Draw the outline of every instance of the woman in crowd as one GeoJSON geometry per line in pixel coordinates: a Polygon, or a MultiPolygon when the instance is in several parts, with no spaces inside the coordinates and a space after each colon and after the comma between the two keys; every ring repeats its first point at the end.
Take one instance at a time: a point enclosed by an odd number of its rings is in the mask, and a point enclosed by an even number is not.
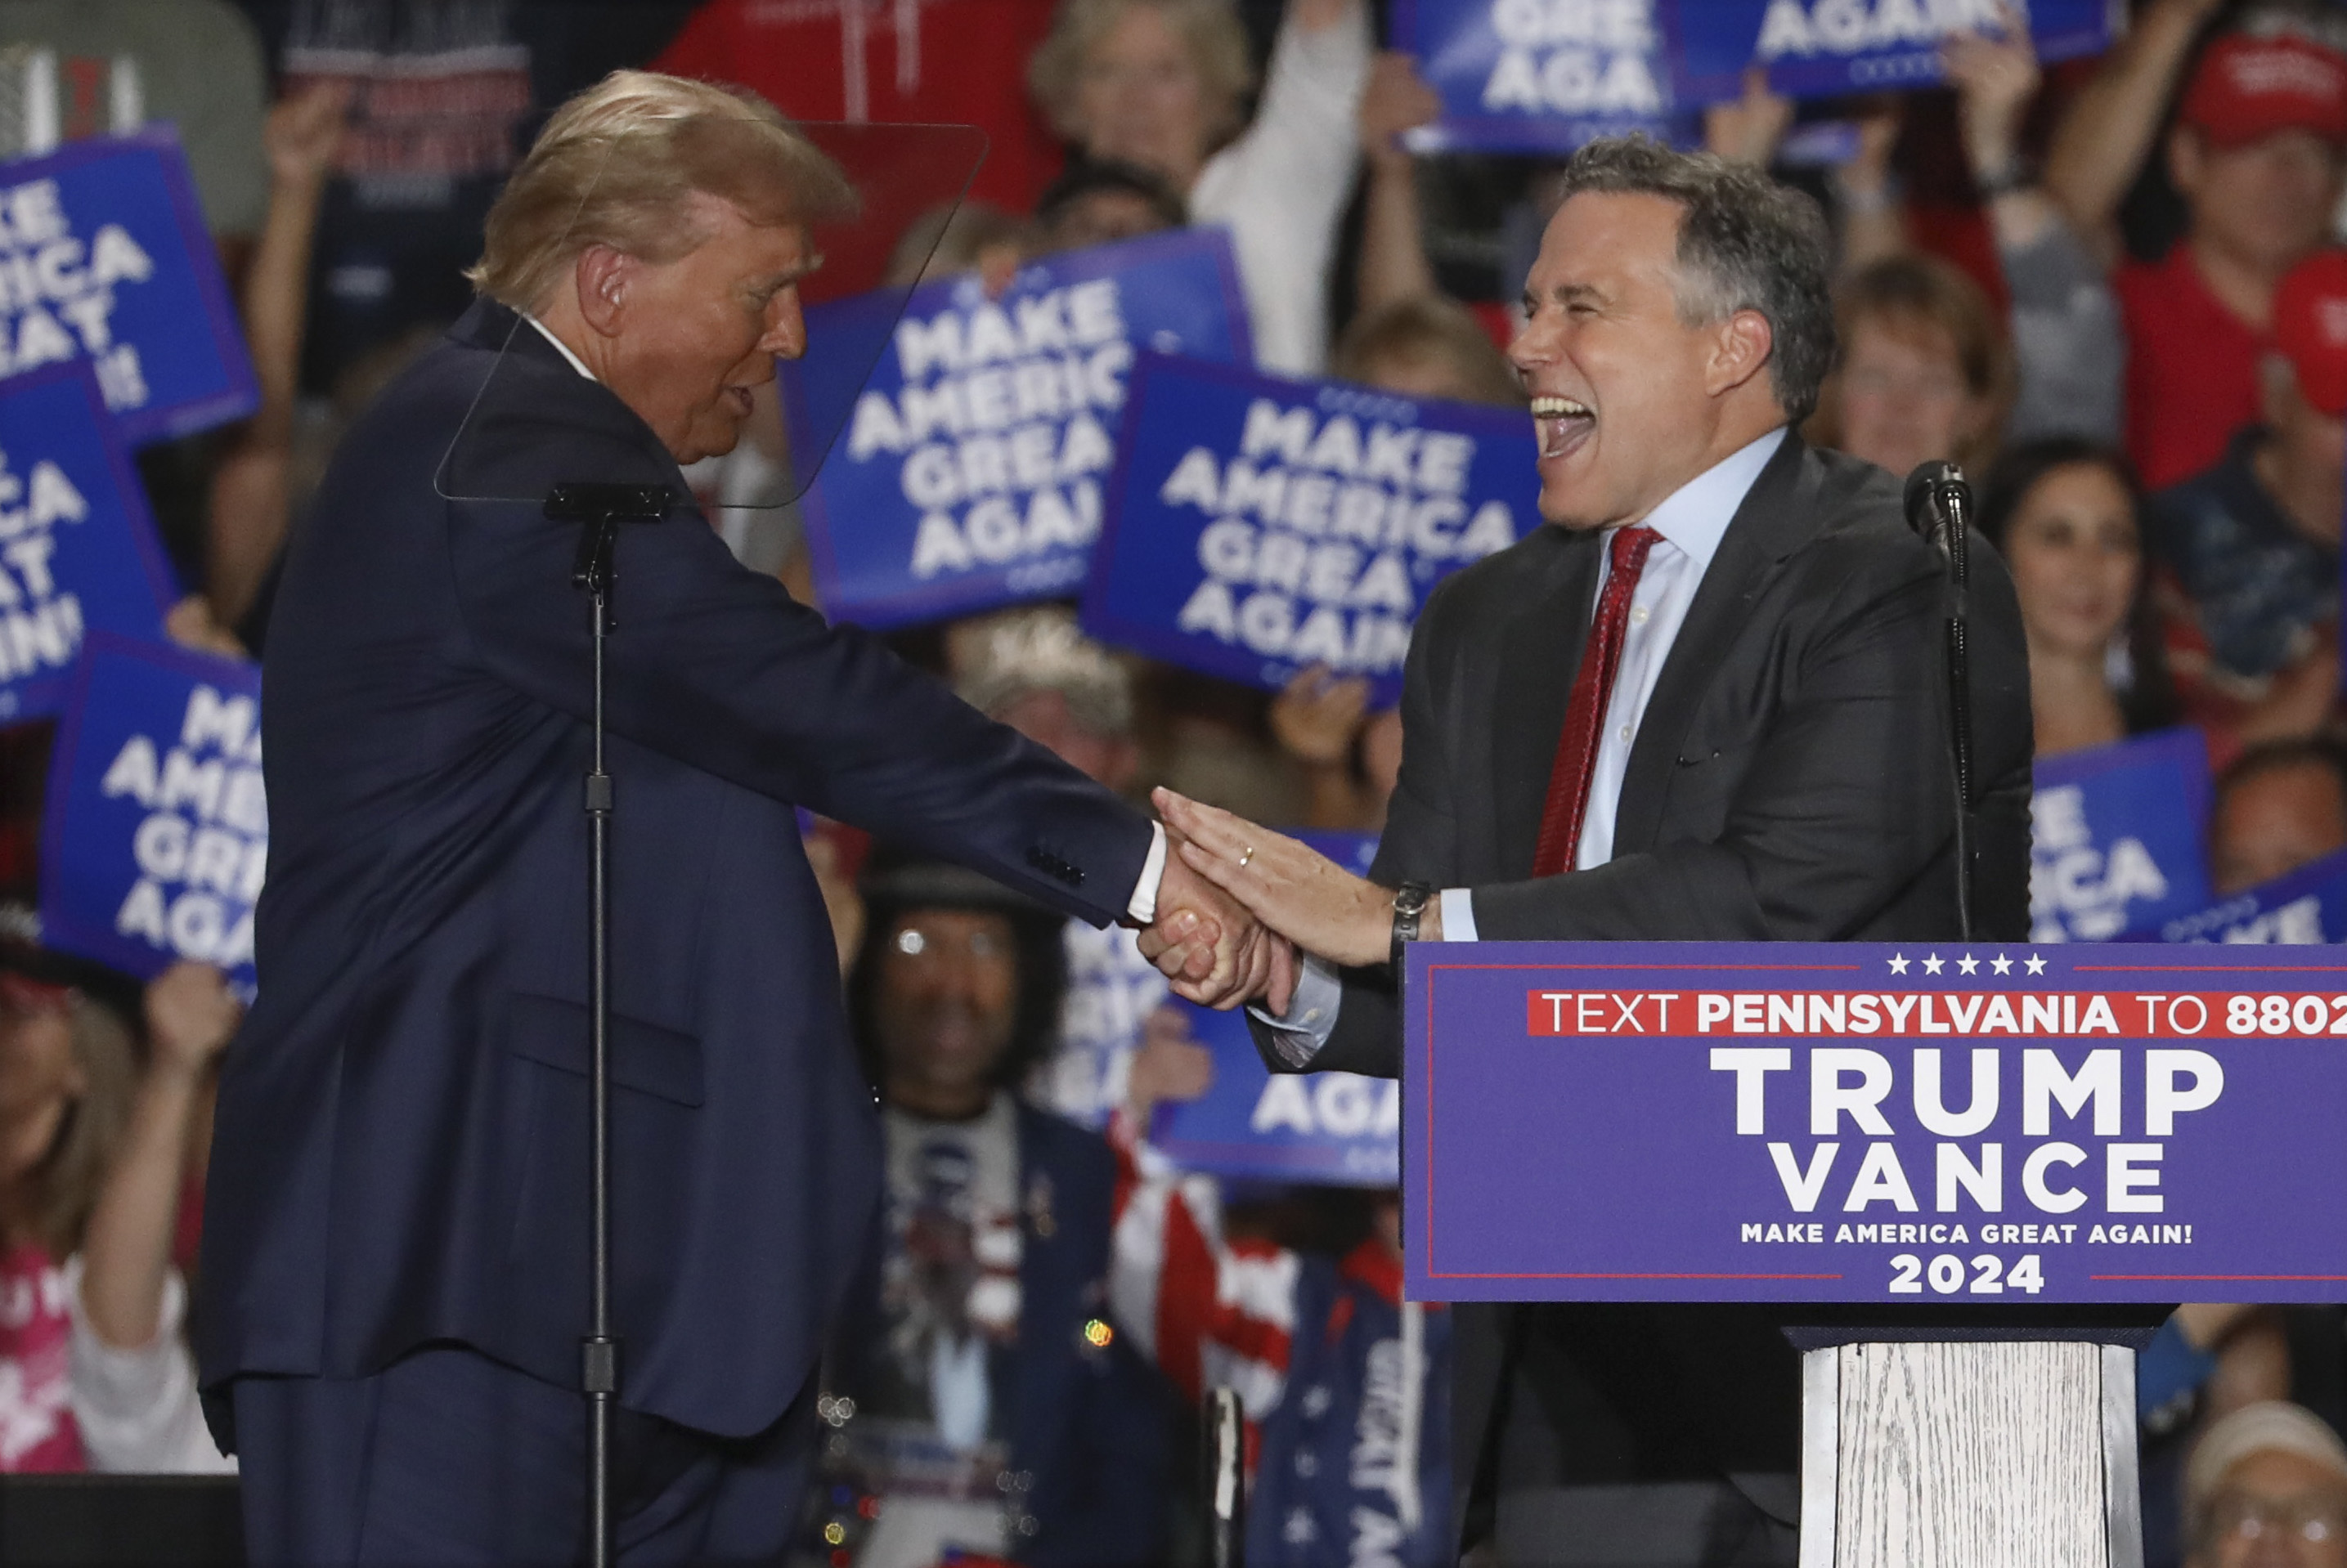
{"type": "Polygon", "coordinates": [[[1327,286],[1337,232],[1355,171],[1354,117],[1372,54],[1361,0],[1290,0],[1254,121],[1242,116],[1253,73],[1244,28],[1228,0],[1067,0],[1030,66],[1030,87],[1044,113],[1085,158],[1129,163],[1158,174],[1186,199],[1192,222],[1229,226],[1253,322],[1256,361],[1266,370],[1300,374],[1318,373],[1326,360],[1327,286]]]}
{"type": "Polygon", "coordinates": [[[146,1473],[211,1473],[236,1468],[214,1445],[198,1400],[194,1364],[183,1333],[188,1289],[174,1265],[188,1181],[206,1157],[218,1060],[243,1015],[219,969],[182,961],[147,985],[142,1001],[147,1060],[116,1152],[96,1200],[82,1243],[72,1342],[74,1410],[93,1470],[146,1473]]]}
{"type": "Polygon", "coordinates": [[[75,972],[62,961],[14,949],[0,952],[0,1471],[78,1471],[89,1464],[73,1407],[70,1371],[77,1254],[99,1191],[122,1137],[134,1092],[136,1071],[130,1030],[115,1011],[64,982],[75,972]]]}
{"type": "Polygon", "coordinates": [[[1899,255],[1870,264],[1845,282],[1836,314],[1843,357],[1817,420],[1820,442],[1904,477],[1923,462],[1950,459],[1976,473],[1991,457],[2007,395],[2008,361],[1996,321],[1980,288],[1950,263],[1920,255],[1899,255]]]}
{"type": "Polygon", "coordinates": [[[2036,751],[2043,756],[2103,744],[2176,721],[2175,707],[2145,594],[2146,575],[2137,491],[2127,463],[2114,450],[2078,438],[2055,437],[2014,448],[1993,470],[1982,493],[1981,530],[2002,552],[2012,573],[2028,640],[2036,751]]]}
{"type": "Polygon", "coordinates": [[[140,1073],[128,1021],[87,989],[107,983],[101,972],[34,950],[0,950],[0,1471],[204,1471],[231,1468],[212,1445],[197,1404],[193,1364],[180,1333],[185,1291],[170,1264],[181,1192],[213,1063],[241,1014],[217,970],[182,963],[151,983],[143,1001],[149,1059],[140,1073]]]}

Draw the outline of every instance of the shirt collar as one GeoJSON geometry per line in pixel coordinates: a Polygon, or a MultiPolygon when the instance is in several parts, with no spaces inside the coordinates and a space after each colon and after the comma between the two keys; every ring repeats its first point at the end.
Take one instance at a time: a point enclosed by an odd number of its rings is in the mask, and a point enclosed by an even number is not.
{"type": "Polygon", "coordinates": [[[1702,569],[1707,569],[1726,530],[1755,483],[1787,435],[1781,425],[1742,447],[1679,488],[1657,506],[1644,523],[1702,569]]]}
{"type": "Polygon", "coordinates": [[[591,381],[600,381],[583,361],[571,349],[534,316],[527,312],[518,312],[526,322],[537,330],[561,355],[566,361],[580,375],[591,381]]]}

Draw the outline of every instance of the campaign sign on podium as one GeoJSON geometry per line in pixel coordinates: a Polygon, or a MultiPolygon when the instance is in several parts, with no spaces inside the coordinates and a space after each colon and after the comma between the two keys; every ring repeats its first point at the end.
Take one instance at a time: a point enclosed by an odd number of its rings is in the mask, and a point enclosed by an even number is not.
{"type": "Polygon", "coordinates": [[[94,372],[120,439],[129,446],[178,436],[242,417],[258,406],[258,388],[243,339],[176,136],[160,127],[121,137],[76,142],[51,155],[0,167],[0,378],[15,377],[57,362],[87,362],[94,372]]]}
{"type": "MultiPolygon", "coordinates": [[[[805,366],[786,362],[780,372],[783,402],[794,442],[809,443],[805,409],[854,402],[854,412],[802,503],[820,599],[827,614],[871,626],[894,626],[1079,592],[1102,526],[1102,494],[1135,352],[1145,348],[1240,364],[1253,362],[1248,321],[1227,233],[1202,228],[1046,257],[1021,269],[1007,292],[993,298],[975,273],[925,285],[911,293],[890,344],[861,390],[806,385],[805,366]]],[[[899,295],[887,290],[809,309],[809,333],[871,331],[871,318],[897,310],[899,295]]]]}
{"type": "Polygon", "coordinates": [[[1620,942],[1419,944],[1408,953],[1404,1190],[1409,1294],[1419,1300],[1721,1300],[1989,1305],[2347,1300],[2347,1208],[2325,1199],[2339,1179],[2338,1127],[2347,1124],[2347,964],[2323,951],[2221,946],[1620,942]]]}
{"type": "Polygon", "coordinates": [[[266,869],[267,812],[261,767],[260,669],[253,664],[95,633],[78,670],[53,749],[41,856],[41,909],[46,942],[147,979],[184,958],[216,964],[248,999],[253,991],[252,910],[266,869]]]}

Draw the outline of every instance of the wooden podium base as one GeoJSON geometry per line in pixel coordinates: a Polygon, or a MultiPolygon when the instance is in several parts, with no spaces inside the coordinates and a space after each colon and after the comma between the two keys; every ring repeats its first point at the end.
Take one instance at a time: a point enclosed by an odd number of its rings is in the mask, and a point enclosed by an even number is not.
{"type": "Polygon", "coordinates": [[[2031,1568],[2143,1568],[2137,1467],[2134,1349],[2122,1345],[2049,1339],[2020,1340],[1850,1342],[1807,1349],[1803,1356],[1802,1498],[1799,1568],[1980,1568],[1991,1564],[2029,1564],[2031,1568]]]}

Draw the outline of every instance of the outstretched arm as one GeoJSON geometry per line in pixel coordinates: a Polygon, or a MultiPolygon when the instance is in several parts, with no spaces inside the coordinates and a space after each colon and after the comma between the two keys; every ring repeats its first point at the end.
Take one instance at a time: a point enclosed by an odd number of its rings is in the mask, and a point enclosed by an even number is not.
{"type": "Polygon", "coordinates": [[[2055,130],[2045,168],[2045,187],[2081,235],[2100,245],[2110,238],[2120,203],[2153,150],[2167,104],[2181,75],[2200,29],[2223,0],[2155,0],[2140,9],[2129,34],[2105,58],[2099,70],[2076,97],[2055,130]]]}

